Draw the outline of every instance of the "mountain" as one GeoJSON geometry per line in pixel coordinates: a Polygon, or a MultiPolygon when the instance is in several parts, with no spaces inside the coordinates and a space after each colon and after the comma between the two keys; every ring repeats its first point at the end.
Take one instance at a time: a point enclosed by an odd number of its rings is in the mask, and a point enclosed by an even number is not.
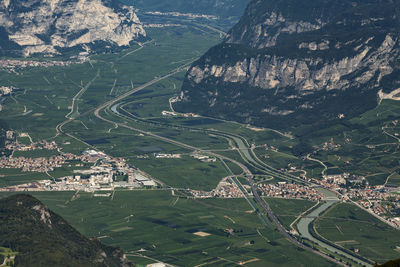
{"type": "Polygon", "coordinates": [[[122,0],[142,10],[147,11],[174,12],[188,13],[201,14],[212,15],[222,17],[240,17],[248,4],[249,0],[172,0],[168,1],[152,0],[122,0]]]}
{"type": "Polygon", "coordinates": [[[83,236],[72,227],[62,218],[50,210],[38,200],[29,195],[14,195],[7,198],[0,199],[0,247],[7,247],[19,253],[15,259],[15,266],[126,266],[133,266],[126,261],[122,250],[106,246],[102,244],[97,240],[91,240],[83,236]]]}
{"type": "Polygon", "coordinates": [[[297,125],[314,124],[356,116],[377,106],[381,100],[387,98],[398,99],[399,77],[399,34],[400,2],[389,0],[309,0],[302,1],[290,0],[252,0],[238,23],[233,27],[225,41],[210,50],[191,66],[186,76],[179,100],[175,106],[176,111],[189,112],[261,126],[283,129],[289,129],[297,125]]]}
{"type": "Polygon", "coordinates": [[[76,48],[82,51],[107,47],[120,47],[129,46],[132,41],[139,41],[145,39],[146,34],[132,7],[128,7],[121,4],[116,0],[4,0],[0,0],[0,45],[4,54],[6,50],[13,53],[22,52],[25,57],[35,53],[56,54],[76,48]]]}

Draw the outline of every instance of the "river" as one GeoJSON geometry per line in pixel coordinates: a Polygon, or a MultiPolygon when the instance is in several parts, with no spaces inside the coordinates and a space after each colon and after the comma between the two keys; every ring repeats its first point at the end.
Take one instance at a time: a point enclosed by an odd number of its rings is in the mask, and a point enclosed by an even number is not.
{"type": "Polygon", "coordinates": [[[355,257],[347,253],[328,244],[313,237],[309,231],[309,226],[315,219],[317,217],[326,210],[333,205],[339,201],[339,200],[334,193],[324,189],[317,189],[322,192],[328,200],[317,208],[313,210],[305,217],[301,218],[297,225],[298,230],[301,237],[306,238],[316,243],[320,246],[330,251],[341,255],[346,257],[362,265],[368,266],[368,267],[372,266],[371,264],[355,257]]]}

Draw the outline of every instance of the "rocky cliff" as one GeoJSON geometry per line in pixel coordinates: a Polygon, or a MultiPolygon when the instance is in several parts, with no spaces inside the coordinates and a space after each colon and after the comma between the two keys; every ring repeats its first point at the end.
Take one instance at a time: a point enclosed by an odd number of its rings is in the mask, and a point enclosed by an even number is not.
{"type": "Polygon", "coordinates": [[[78,47],[82,50],[90,50],[101,44],[101,46],[113,46],[117,47],[128,46],[132,41],[144,39],[146,34],[132,7],[123,6],[116,0],[4,0],[0,0],[0,33],[7,39],[8,43],[3,45],[2,49],[21,50],[25,56],[37,53],[57,54],[65,50],[78,47]],[[9,46],[10,42],[14,43],[14,46],[9,46]]]}
{"type": "Polygon", "coordinates": [[[312,123],[316,121],[355,116],[377,105],[380,98],[387,96],[393,91],[399,88],[399,29],[400,3],[390,0],[342,1],[330,0],[304,1],[286,0],[282,1],[274,0],[269,1],[253,0],[240,21],[230,32],[225,42],[211,49],[198,61],[188,71],[182,90],[180,100],[175,107],[181,111],[190,111],[263,126],[287,128],[297,124],[312,123]]]}

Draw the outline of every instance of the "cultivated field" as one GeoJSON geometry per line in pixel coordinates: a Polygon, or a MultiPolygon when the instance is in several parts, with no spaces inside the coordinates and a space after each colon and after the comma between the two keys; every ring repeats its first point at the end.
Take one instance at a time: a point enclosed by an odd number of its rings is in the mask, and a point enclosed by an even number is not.
{"type": "Polygon", "coordinates": [[[310,253],[298,249],[283,238],[279,233],[265,225],[252,211],[245,199],[222,199],[192,200],[172,195],[170,191],[153,191],[116,191],[113,200],[109,198],[93,197],[93,194],[81,193],[72,197],[75,193],[35,193],[34,195],[59,214],[86,236],[99,238],[104,243],[122,247],[128,255],[138,262],[149,262],[141,257],[145,256],[180,266],[195,266],[203,264],[209,266],[234,266],[241,262],[249,261],[248,266],[308,266],[312,262],[314,266],[330,266],[323,259],[310,253]],[[208,233],[200,235],[196,232],[208,233]]]}
{"type": "Polygon", "coordinates": [[[330,209],[315,221],[315,227],[318,233],[325,238],[339,245],[352,250],[358,249],[360,254],[378,262],[383,262],[400,257],[400,252],[396,249],[400,244],[400,231],[396,230],[380,221],[366,212],[352,205],[346,204],[339,204],[330,209]]]}

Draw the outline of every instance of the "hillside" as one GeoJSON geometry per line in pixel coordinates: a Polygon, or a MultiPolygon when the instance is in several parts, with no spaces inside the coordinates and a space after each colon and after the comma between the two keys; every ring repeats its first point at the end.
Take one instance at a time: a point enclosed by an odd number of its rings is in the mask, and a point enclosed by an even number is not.
{"type": "Polygon", "coordinates": [[[51,55],[58,54],[75,48],[80,51],[103,50],[108,47],[122,47],[129,46],[132,41],[145,40],[146,34],[132,7],[123,6],[118,0],[50,0],[43,1],[38,0],[0,0],[0,33],[1,39],[0,43],[2,54],[11,53],[17,54],[21,53],[25,56],[40,53],[51,55]]]}
{"type": "Polygon", "coordinates": [[[400,265],[400,259],[396,260],[389,261],[384,264],[380,265],[376,265],[376,266],[381,267],[399,267],[400,265]]]}
{"type": "Polygon", "coordinates": [[[7,150],[5,149],[6,133],[8,129],[7,125],[6,124],[3,120],[0,120],[0,156],[7,154],[7,150]]]}
{"type": "Polygon", "coordinates": [[[349,1],[323,0],[315,1],[274,0],[269,1],[253,0],[248,6],[244,15],[236,26],[230,32],[225,42],[211,49],[191,67],[186,76],[179,101],[175,106],[176,110],[183,112],[191,112],[261,126],[283,129],[289,129],[295,125],[318,124],[325,121],[354,117],[377,106],[382,98],[392,98],[396,94],[388,94],[399,87],[398,75],[399,71],[399,28],[400,2],[387,0],[349,1]]]}
{"type": "Polygon", "coordinates": [[[62,218],[50,210],[38,200],[31,196],[27,195],[15,195],[7,198],[0,199],[0,247],[7,247],[18,253],[15,259],[16,266],[127,266],[132,266],[126,261],[122,250],[106,246],[95,240],[90,240],[83,236],[72,227],[62,218]]]}

